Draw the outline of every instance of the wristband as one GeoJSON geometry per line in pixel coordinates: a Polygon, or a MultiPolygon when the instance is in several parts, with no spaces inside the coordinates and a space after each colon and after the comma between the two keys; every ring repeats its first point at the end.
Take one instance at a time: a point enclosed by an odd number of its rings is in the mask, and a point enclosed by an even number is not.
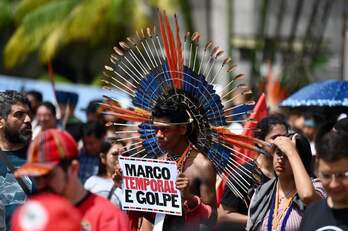
{"type": "Polygon", "coordinates": [[[198,208],[201,203],[201,201],[200,197],[199,197],[195,195],[194,197],[193,195],[194,200],[196,201],[196,205],[192,208],[191,209],[188,205],[188,200],[185,200],[184,204],[184,208],[187,213],[190,213],[194,211],[198,208]]]}

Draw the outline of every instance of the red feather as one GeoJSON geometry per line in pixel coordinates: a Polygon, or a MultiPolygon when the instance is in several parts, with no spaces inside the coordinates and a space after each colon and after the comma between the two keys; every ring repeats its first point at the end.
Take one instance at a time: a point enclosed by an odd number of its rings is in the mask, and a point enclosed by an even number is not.
{"type": "Polygon", "coordinates": [[[182,76],[183,69],[183,63],[182,50],[182,46],[180,38],[179,28],[179,24],[176,15],[175,16],[176,32],[176,36],[177,58],[178,78],[179,84],[179,88],[183,88],[182,87],[183,74],[182,76]]]}
{"type": "Polygon", "coordinates": [[[164,14],[165,25],[166,27],[169,45],[170,47],[170,57],[168,57],[171,61],[171,65],[170,70],[172,74],[172,77],[175,87],[178,88],[179,82],[177,75],[177,57],[175,43],[173,32],[172,32],[168,18],[166,14],[164,14]]]}
{"type": "MultiPolygon", "coordinates": [[[[170,74],[172,78],[174,80],[173,74],[172,69],[173,71],[173,65],[171,57],[171,51],[169,47],[169,43],[167,37],[166,31],[164,25],[162,14],[161,14],[159,10],[159,12],[160,30],[163,43],[167,59],[168,64],[168,68],[170,72],[170,74]]],[[[173,80],[173,82],[175,87],[175,84],[173,80]]]]}
{"type": "Polygon", "coordinates": [[[170,56],[170,54],[169,47],[165,30],[163,23],[162,15],[159,10],[158,17],[159,15],[160,29],[161,35],[165,51],[168,63],[168,67],[170,65],[170,61],[168,57],[170,56]]]}

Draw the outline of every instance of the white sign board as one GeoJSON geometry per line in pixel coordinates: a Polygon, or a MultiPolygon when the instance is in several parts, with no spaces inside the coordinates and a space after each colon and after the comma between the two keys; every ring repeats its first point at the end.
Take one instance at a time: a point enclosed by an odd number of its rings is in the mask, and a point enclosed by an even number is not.
{"type": "Polygon", "coordinates": [[[175,183],[178,173],[176,163],[175,161],[169,161],[152,159],[125,157],[120,155],[119,160],[123,175],[122,186],[123,195],[122,202],[122,209],[126,210],[147,211],[157,213],[161,213],[180,216],[182,215],[182,207],[180,191],[175,188],[175,183]]]}

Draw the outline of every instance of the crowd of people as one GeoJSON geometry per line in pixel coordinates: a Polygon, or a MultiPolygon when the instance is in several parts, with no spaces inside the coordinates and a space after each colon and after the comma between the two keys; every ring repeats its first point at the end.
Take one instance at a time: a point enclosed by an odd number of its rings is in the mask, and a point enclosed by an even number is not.
{"type": "MultiPolygon", "coordinates": [[[[0,93],[0,230],[152,230],[157,214],[122,210],[122,174],[119,167],[118,160],[119,155],[136,156],[141,147],[140,139],[127,139],[136,132],[133,126],[121,126],[120,119],[109,114],[105,116],[102,100],[93,100],[86,108],[86,120],[85,124],[73,115],[79,95],[71,92],[56,91],[57,107],[51,102],[45,102],[39,92],[32,91],[24,93],[8,90],[0,93]]],[[[261,155],[236,169],[233,174],[239,174],[246,169],[257,176],[248,181],[249,188],[241,199],[226,184],[221,201],[216,198],[216,173],[212,162],[190,142],[190,129],[187,123],[190,119],[187,111],[169,100],[166,104],[156,106],[152,112],[153,123],[156,129],[156,137],[159,144],[167,153],[162,158],[176,161],[180,173],[176,180],[176,187],[181,193],[183,204],[183,216],[166,215],[162,230],[348,230],[348,118],[339,120],[335,123],[325,124],[314,132],[307,129],[313,125],[309,119],[305,119],[301,127],[289,125],[287,116],[280,114],[271,114],[258,122],[253,135],[269,144],[267,151],[268,155],[261,155]]]]}

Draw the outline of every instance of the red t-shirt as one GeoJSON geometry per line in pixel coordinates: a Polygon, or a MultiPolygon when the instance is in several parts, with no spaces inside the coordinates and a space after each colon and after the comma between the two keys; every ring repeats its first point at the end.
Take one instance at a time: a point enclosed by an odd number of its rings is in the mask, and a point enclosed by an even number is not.
{"type": "Polygon", "coordinates": [[[127,216],[118,208],[110,202],[104,198],[95,194],[89,192],[76,206],[82,215],[83,218],[82,221],[83,230],[94,231],[100,231],[98,230],[107,231],[126,231],[130,230],[130,224],[127,216]]]}

